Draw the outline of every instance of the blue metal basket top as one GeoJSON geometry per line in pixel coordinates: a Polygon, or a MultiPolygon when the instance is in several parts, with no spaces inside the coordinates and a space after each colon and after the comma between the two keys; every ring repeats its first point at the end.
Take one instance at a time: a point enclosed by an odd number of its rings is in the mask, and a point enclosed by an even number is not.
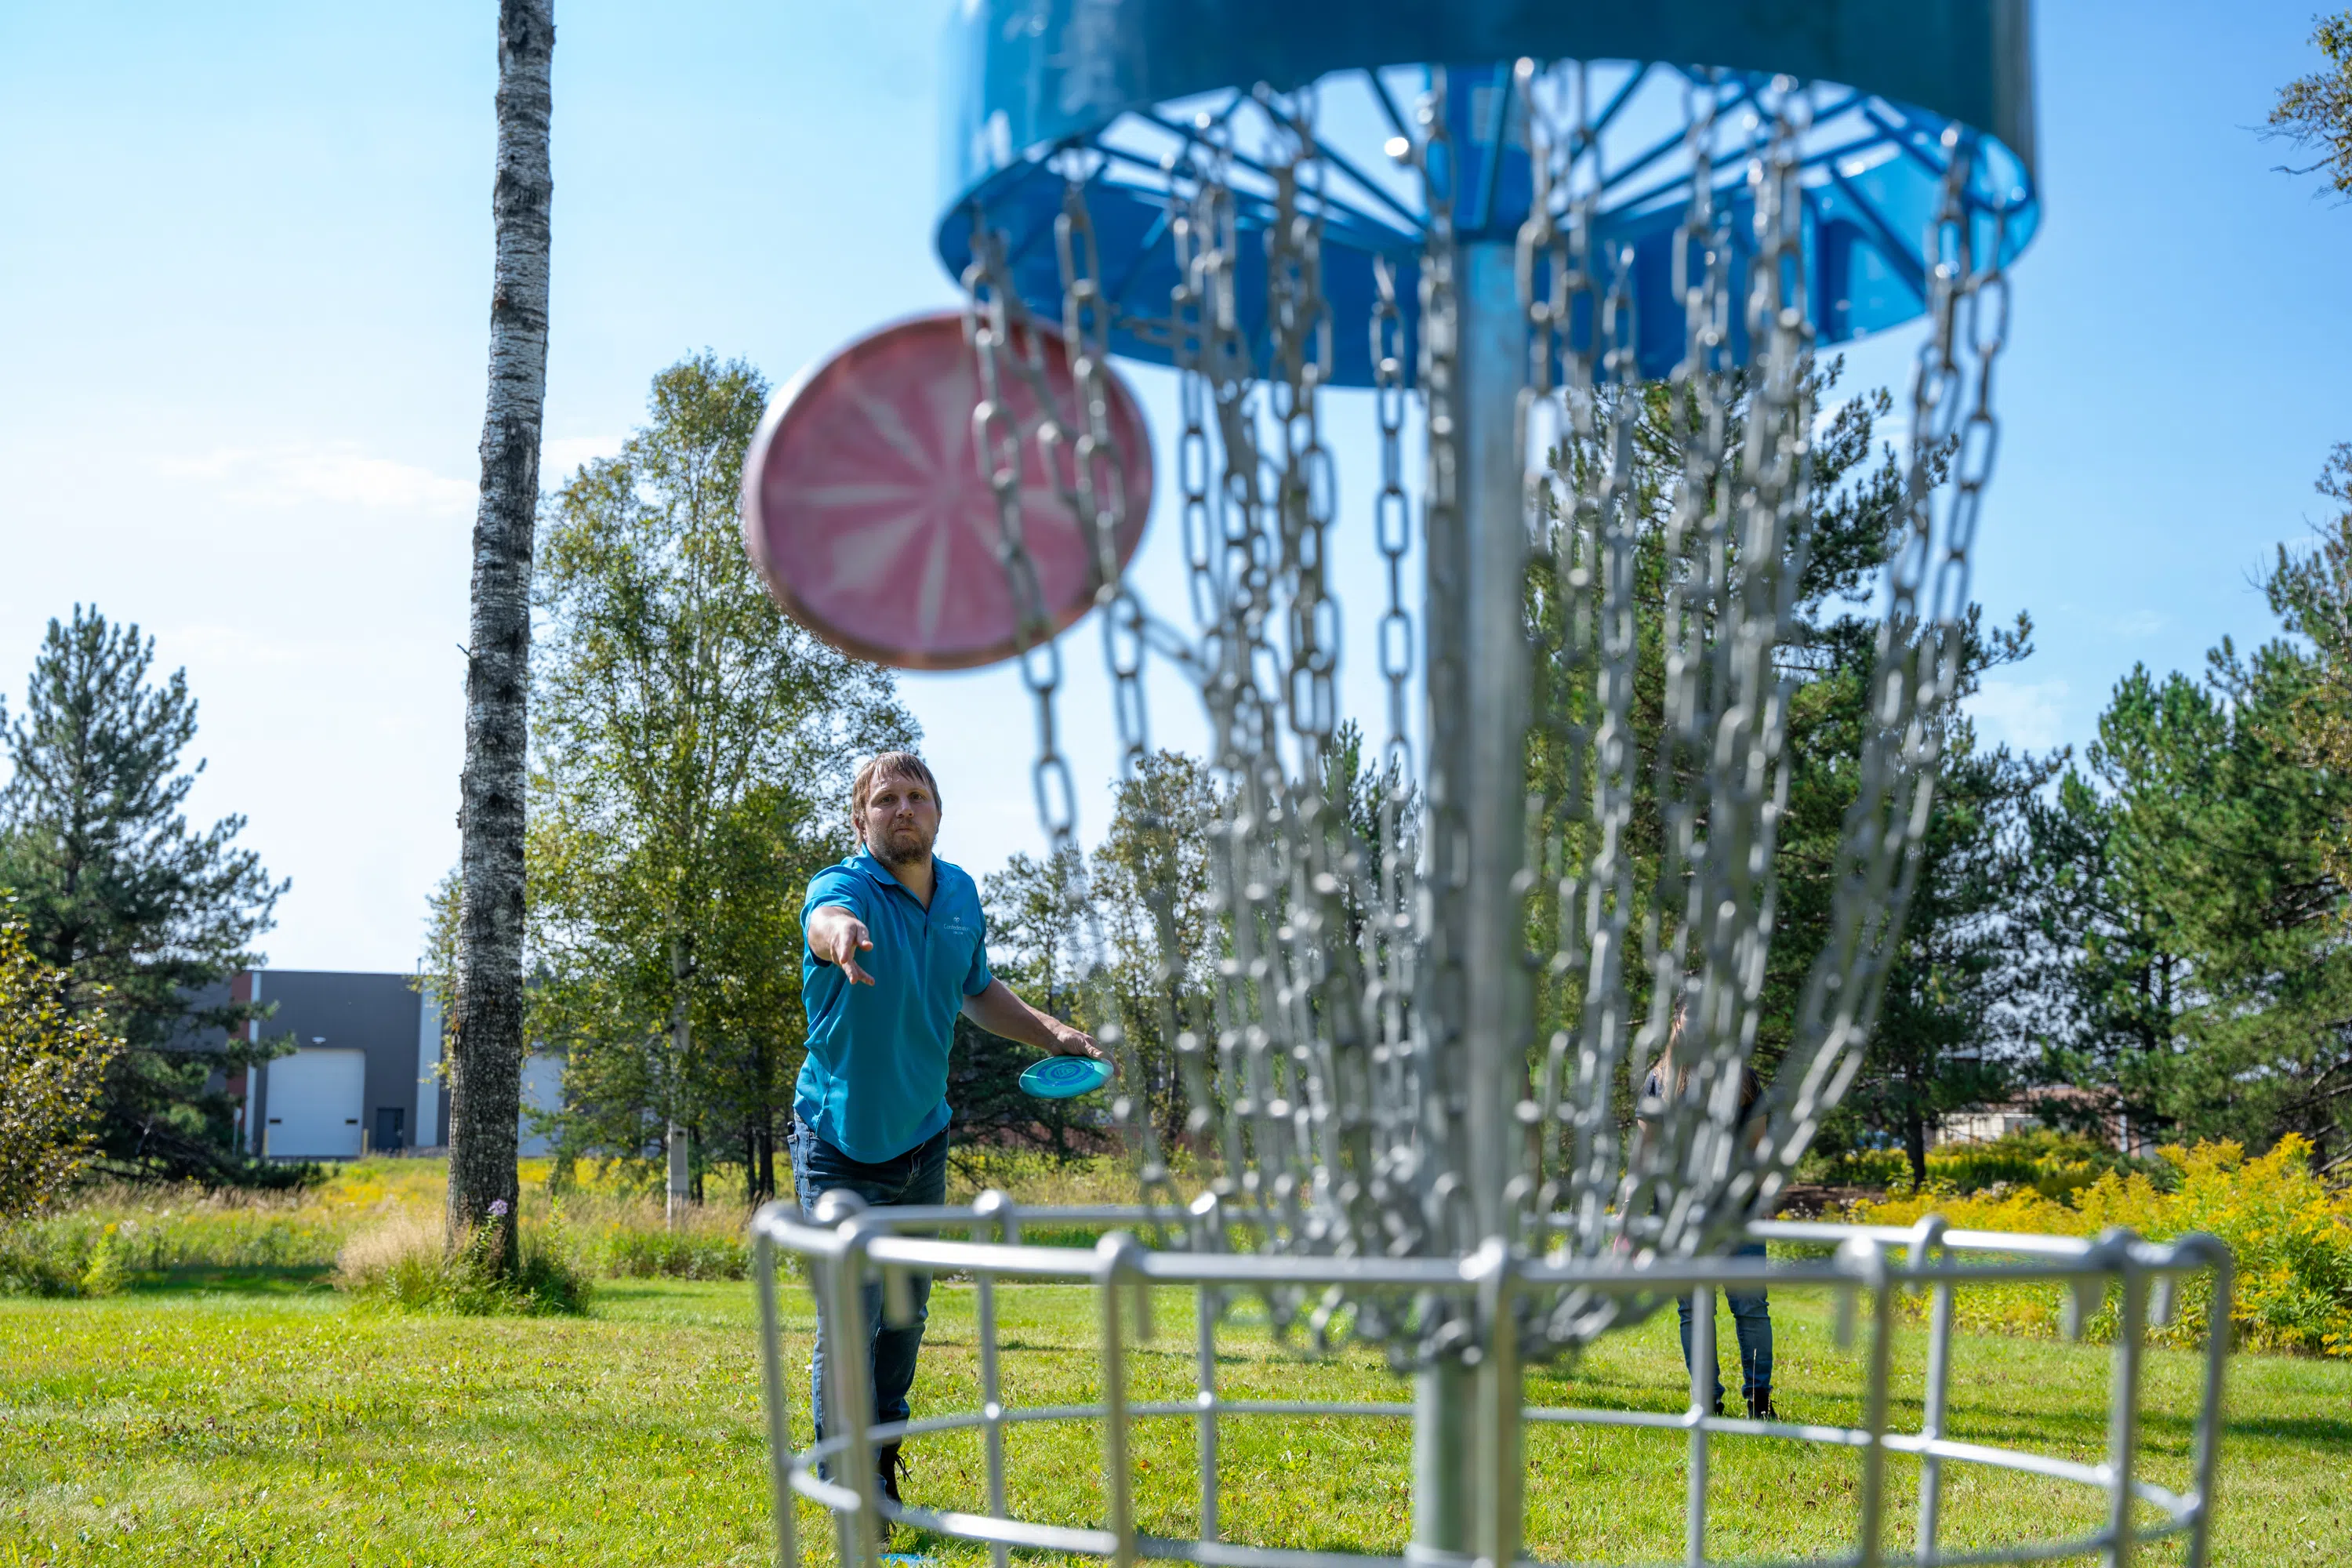
{"type": "MultiPolygon", "coordinates": [[[[1680,311],[1639,306],[1665,297],[1673,237],[1690,193],[1684,117],[1695,95],[1712,95],[1718,133],[1714,179],[1737,253],[1752,229],[1742,138],[1755,102],[1776,74],[1810,83],[1814,121],[1802,146],[1812,321],[1820,341],[1832,343],[1909,321],[1923,310],[1928,264],[1922,251],[1951,153],[1944,132],[1958,124],[1975,157],[1967,190],[1976,256],[2009,260],[2029,242],[2037,223],[2025,0],[1817,0],[1792,22],[1790,7],[1730,0],[1662,0],[1644,5],[1444,0],[968,0],[951,26],[944,138],[946,203],[936,234],[940,258],[953,275],[969,264],[975,220],[1005,235],[1016,288],[1033,309],[1057,319],[1062,280],[1053,232],[1073,170],[1079,172],[1114,312],[1113,351],[1159,363],[1172,358],[1168,301],[1178,275],[1169,230],[1169,201],[1218,153],[1225,156],[1244,237],[1236,260],[1244,328],[1263,345],[1264,230],[1273,213],[1271,184],[1251,150],[1248,122],[1271,112],[1250,90],[1317,85],[1325,291],[1332,310],[1334,383],[1370,385],[1375,256],[1391,257],[1408,333],[1415,312],[1415,264],[1428,215],[1418,176],[1396,167],[1381,146],[1412,134],[1405,108],[1445,61],[1452,168],[1439,168],[1465,242],[1509,242],[1527,216],[1532,194],[1511,65],[1517,58],[1588,60],[1601,237],[1633,247],[1638,359],[1644,375],[1664,376],[1684,351],[1680,311]]],[[[1735,321],[1733,357],[1745,355],[1744,327],[1735,321]]]]}

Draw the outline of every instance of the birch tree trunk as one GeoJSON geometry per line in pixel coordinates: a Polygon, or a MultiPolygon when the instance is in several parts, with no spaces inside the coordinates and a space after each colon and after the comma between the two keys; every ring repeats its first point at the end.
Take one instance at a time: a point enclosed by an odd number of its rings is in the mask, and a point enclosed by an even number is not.
{"type": "Polygon", "coordinates": [[[688,1130],[684,1121],[684,1097],[691,1040],[691,984],[694,969],[690,940],[681,934],[672,937],[671,960],[674,987],[671,1028],[670,1109],[666,1134],[667,1162],[667,1173],[666,1220],[667,1228],[675,1230],[693,1199],[690,1182],[688,1130]]]}
{"type": "Polygon", "coordinates": [[[450,1240],[494,1220],[493,1205],[502,1203],[499,1257],[509,1271],[516,1263],[518,1115],[524,1041],[523,976],[525,803],[530,582],[546,363],[550,251],[552,0],[501,0],[499,19],[498,138],[493,202],[495,252],[488,402],[480,448],[482,480],[474,542],[465,757],[460,813],[463,891],[450,1068],[450,1163],[446,1213],[450,1240]]]}

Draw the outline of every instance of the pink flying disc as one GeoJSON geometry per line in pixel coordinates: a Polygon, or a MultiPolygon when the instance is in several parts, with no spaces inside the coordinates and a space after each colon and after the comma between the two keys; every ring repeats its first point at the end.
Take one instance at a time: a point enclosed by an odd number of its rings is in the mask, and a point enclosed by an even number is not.
{"type": "MultiPolygon", "coordinates": [[[[782,608],[810,631],[843,651],[902,668],[955,669],[997,662],[1018,652],[1019,615],[998,552],[1000,530],[995,499],[976,456],[972,413],[981,397],[978,363],[957,312],[900,321],[855,342],[800,377],[771,405],[746,458],[741,509],[746,548],[782,608]]],[[[1075,480],[1076,395],[1061,337],[1040,330],[1046,384],[1066,432],[1056,459],[1062,473],[1050,477],[1034,434],[1040,421],[1030,382],[1007,359],[1000,379],[1024,441],[1019,508],[1023,534],[1055,632],[1075,623],[1092,605],[1091,542],[1062,494],[1075,480]]],[[[1105,366],[1110,430],[1125,465],[1126,510],[1117,552],[1123,569],[1139,543],[1153,489],[1149,433],[1131,392],[1105,366]]]]}

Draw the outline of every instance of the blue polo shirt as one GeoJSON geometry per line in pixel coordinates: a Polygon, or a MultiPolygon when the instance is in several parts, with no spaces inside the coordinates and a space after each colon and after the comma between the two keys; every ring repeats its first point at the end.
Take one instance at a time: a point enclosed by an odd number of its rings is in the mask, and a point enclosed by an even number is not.
{"type": "Polygon", "coordinates": [[[820,907],[843,907],[866,925],[874,947],[857,955],[857,964],[874,978],[874,985],[850,984],[838,966],[819,960],[803,942],[803,993],[807,1019],[806,1058],[796,1083],[795,1110],[803,1122],[854,1159],[877,1163],[908,1152],[938,1134],[950,1120],[945,1095],[954,1023],[964,1000],[985,990],[993,981],[986,957],[984,921],[977,885],[961,868],[934,858],[934,894],[928,910],[862,845],[851,857],[813,877],[803,900],[803,927],[820,907]]]}

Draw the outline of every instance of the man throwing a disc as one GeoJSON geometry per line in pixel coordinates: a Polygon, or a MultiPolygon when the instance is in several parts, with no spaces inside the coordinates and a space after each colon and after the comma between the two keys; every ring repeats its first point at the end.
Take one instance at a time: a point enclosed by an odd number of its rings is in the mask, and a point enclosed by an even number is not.
{"type": "MultiPolygon", "coordinates": [[[[950,1110],[944,1096],[957,1014],[992,1033],[1056,1054],[1102,1058],[1090,1036],[1028,1005],[989,971],[981,897],[971,876],[932,854],[942,808],[932,771],[910,752],[877,755],[856,773],[850,804],[856,850],[813,878],[803,901],[803,999],[807,1017],[806,1060],[797,1080],[791,1150],[795,1184],[803,1209],[813,1212],[822,1193],[845,1187],[872,1206],[943,1204],[950,1110]]],[[[929,1277],[915,1274],[913,1321],[903,1329],[884,1324],[880,1286],[868,1285],[864,1304],[872,1367],[874,1419],[882,1424],[905,1420],[926,1318],[929,1277]]],[[[819,1438],[827,1431],[823,1333],[812,1361],[813,1405],[819,1438]]],[[[899,1444],[877,1450],[881,1486],[898,1501],[899,1444]]]]}

